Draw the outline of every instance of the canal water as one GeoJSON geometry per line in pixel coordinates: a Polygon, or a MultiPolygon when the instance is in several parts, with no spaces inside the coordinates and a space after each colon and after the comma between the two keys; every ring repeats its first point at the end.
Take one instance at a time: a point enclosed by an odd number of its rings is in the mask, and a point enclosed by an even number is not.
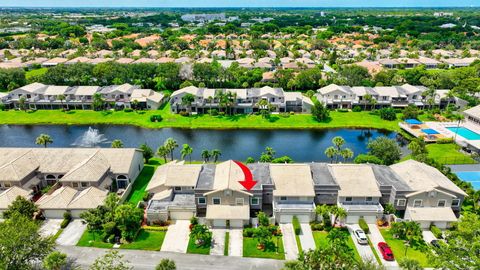
{"type": "Polygon", "coordinates": [[[0,147],[39,147],[35,142],[35,138],[42,133],[50,134],[54,142],[48,147],[109,147],[112,140],[119,139],[123,142],[125,147],[138,147],[141,143],[146,143],[155,149],[170,137],[174,138],[180,146],[175,153],[175,158],[180,158],[181,144],[189,144],[193,149],[192,159],[201,160],[200,154],[203,149],[219,149],[222,154],[220,160],[232,159],[243,160],[250,156],[257,160],[267,146],[272,147],[276,152],[276,157],[287,155],[297,162],[326,161],[330,160],[324,154],[325,149],[330,146],[333,137],[340,136],[344,138],[346,142],[345,146],[353,150],[355,155],[368,152],[366,146],[369,140],[382,136],[397,138],[397,133],[385,130],[369,129],[315,129],[293,130],[265,130],[243,129],[227,130],[167,128],[161,129],[147,129],[131,126],[98,125],[92,126],[52,126],[40,125],[36,126],[22,125],[0,125],[0,147]]]}

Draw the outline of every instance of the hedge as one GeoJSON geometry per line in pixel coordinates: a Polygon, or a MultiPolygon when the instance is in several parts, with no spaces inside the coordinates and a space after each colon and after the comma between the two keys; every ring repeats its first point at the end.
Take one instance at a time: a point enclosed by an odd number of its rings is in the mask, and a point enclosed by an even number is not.
{"type": "Polygon", "coordinates": [[[366,222],[363,218],[360,218],[359,221],[359,225],[362,230],[367,234],[369,233],[369,228],[366,222]]]}
{"type": "Polygon", "coordinates": [[[293,216],[292,221],[293,227],[296,235],[300,235],[301,233],[301,227],[298,219],[297,216],[293,216]]]}
{"type": "Polygon", "coordinates": [[[168,230],[168,226],[144,226],[142,227],[144,230],[153,231],[166,231],[168,230]]]}
{"type": "Polygon", "coordinates": [[[431,225],[430,228],[430,230],[437,239],[441,239],[443,238],[443,234],[441,230],[437,227],[435,225],[431,225]]]}

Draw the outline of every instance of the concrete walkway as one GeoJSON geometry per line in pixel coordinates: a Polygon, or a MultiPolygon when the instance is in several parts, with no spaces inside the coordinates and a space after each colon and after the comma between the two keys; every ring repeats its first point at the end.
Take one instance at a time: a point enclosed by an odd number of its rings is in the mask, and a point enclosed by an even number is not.
{"type": "MultiPolygon", "coordinates": [[[[118,252],[125,257],[123,259],[129,261],[128,265],[132,267],[136,270],[148,270],[155,269],[155,266],[163,259],[167,258],[175,261],[177,269],[184,270],[252,270],[256,269],[269,270],[276,270],[281,269],[284,265],[284,261],[271,259],[249,258],[222,256],[211,256],[192,254],[184,254],[167,252],[132,250],[123,250],[119,249],[118,252]]],[[[81,269],[88,269],[97,257],[102,256],[110,250],[87,247],[64,246],[58,246],[57,249],[61,252],[66,253],[68,257],[75,260],[75,264],[81,267],[81,269]]]]}
{"type": "Polygon", "coordinates": [[[212,233],[212,246],[210,251],[210,255],[219,255],[223,256],[224,254],[225,240],[225,235],[227,231],[226,229],[211,229],[212,233]]]}
{"type": "Polygon", "coordinates": [[[395,261],[385,261],[378,247],[378,243],[382,242],[386,242],[381,234],[380,230],[379,229],[376,225],[377,224],[368,224],[368,225],[370,232],[368,236],[369,236],[370,240],[378,255],[383,265],[389,267],[398,267],[398,263],[395,261]]]}
{"type": "Polygon", "coordinates": [[[243,230],[241,229],[231,229],[229,235],[229,256],[242,257],[243,255],[243,230]]]}
{"type": "Polygon", "coordinates": [[[422,234],[424,241],[428,244],[432,241],[437,239],[430,230],[422,230],[422,234]]]}
{"type": "Polygon", "coordinates": [[[61,221],[62,223],[63,219],[46,219],[41,226],[39,232],[41,236],[45,237],[54,236],[60,229],[61,221]]]}
{"type": "Polygon", "coordinates": [[[174,224],[170,225],[167,232],[163,243],[160,251],[175,252],[182,253],[186,253],[188,245],[189,239],[189,235],[190,231],[189,228],[190,220],[177,220],[174,224]]]}
{"type": "Polygon", "coordinates": [[[79,219],[75,219],[70,222],[70,223],[63,231],[57,239],[56,242],[58,245],[71,246],[75,246],[80,239],[84,232],[87,226],[88,225],[81,223],[83,222],[79,219]]]}
{"type": "Polygon", "coordinates": [[[296,242],[293,226],[291,223],[286,224],[285,222],[285,224],[281,224],[279,225],[283,236],[283,242],[285,254],[285,259],[288,260],[294,260],[298,258],[298,248],[296,242]]]}
{"type": "Polygon", "coordinates": [[[313,234],[311,230],[310,224],[306,223],[302,223],[301,226],[302,233],[299,236],[302,248],[304,251],[308,251],[310,249],[315,250],[316,246],[315,247],[315,242],[313,236],[313,234]]]}
{"type": "Polygon", "coordinates": [[[361,258],[365,261],[370,260],[376,263],[377,262],[372,250],[368,244],[366,245],[361,245],[358,243],[353,231],[361,228],[357,225],[347,225],[347,227],[349,231],[354,244],[361,258]]]}

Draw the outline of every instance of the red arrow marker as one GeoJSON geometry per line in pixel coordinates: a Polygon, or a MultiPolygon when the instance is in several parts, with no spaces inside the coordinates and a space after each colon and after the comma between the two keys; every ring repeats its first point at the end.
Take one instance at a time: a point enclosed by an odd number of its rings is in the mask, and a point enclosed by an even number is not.
{"type": "Polygon", "coordinates": [[[235,163],[240,167],[245,177],[245,179],[241,181],[237,181],[248,191],[251,190],[256,184],[258,182],[253,180],[253,176],[249,168],[242,163],[238,161],[232,161],[235,163]]]}

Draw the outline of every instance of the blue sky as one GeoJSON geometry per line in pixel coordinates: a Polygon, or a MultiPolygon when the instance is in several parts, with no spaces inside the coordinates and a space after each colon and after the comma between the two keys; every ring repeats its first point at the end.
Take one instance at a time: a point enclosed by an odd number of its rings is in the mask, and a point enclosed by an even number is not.
{"type": "Polygon", "coordinates": [[[56,7],[448,7],[471,6],[480,6],[480,0],[84,0],[80,1],[78,0],[0,0],[0,6],[56,7]]]}

